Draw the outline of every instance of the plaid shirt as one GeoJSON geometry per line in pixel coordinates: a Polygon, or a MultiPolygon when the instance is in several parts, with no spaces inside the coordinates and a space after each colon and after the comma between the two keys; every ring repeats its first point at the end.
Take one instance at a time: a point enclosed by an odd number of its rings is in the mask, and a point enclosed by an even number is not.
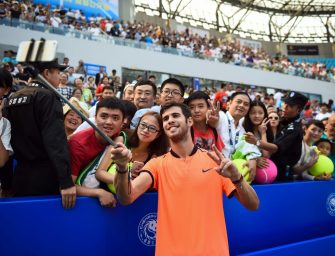
{"type": "MultiPolygon", "coordinates": [[[[72,88],[68,87],[70,86],[66,86],[64,87],[58,87],[57,90],[60,94],[64,96],[65,98],[70,99],[72,95],[72,88]]],[[[65,103],[62,101],[61,99],[62,103],[65,103]]]]}

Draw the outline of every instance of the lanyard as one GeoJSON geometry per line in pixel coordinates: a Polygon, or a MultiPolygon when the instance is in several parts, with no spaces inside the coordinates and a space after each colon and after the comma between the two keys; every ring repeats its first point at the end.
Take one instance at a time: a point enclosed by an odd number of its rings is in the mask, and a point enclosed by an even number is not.
{"type": "Polygon", "coordinates": [[[230,119],[228,117],[228,122],[229,138],[229,143],[234,151],[234,148],[238,141],[239,137],[239,130],[237,133],[236,131],[234,143],[233,142],[232,134],[231,123],[230,119]]]}

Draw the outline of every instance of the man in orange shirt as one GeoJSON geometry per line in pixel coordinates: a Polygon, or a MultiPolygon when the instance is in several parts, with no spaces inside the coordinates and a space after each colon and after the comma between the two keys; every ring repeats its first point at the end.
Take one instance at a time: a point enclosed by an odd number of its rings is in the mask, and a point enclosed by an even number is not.
{"type": "Polygon", "coordinates": [[[197,148],[193,143],[190,130],[193,123],[190,110],[186,105],[178,103],[171,103],[163,106],[161,112],[163,123],[163,128],[170,141],[171,149],[167,154],[150,160],[142,169],[139,176],[131,182],[128,178],[127,162],[131,159],[131,153],[123,144],[119,144],[111,150],[111,156],[117,165],[117,172],[115,180],[118,200],[123,204],[129,204],[133,202],[150,188],[158,189],[158,212],[156,246],[156,255],[229,255],[229,250],[223,206],[223,192],[227,197],[234,196],[247,208],[251,210],[256,210],[259,204],[259,200],[255,192],[249,184],[244,181],[241,175],[230,159],[225,158],[214,145],[214,152],[210,152],[197,148]]]}

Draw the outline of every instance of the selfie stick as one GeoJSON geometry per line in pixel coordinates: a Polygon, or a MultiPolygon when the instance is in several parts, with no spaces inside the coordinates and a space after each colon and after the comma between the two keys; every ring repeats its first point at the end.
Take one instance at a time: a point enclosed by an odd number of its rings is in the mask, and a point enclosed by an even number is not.
{"type": "MultiPolygon", "coordinates": [[[[52,91],[67,104],[68,104],[71,109],[75,112],[85,121],[106,141],[111,145],[115,146],[115,142],[114,142],[105,134],[91,121],[73,105],[70,101],[57,91],[57,89],[53,86],[40,74],[36,75],[40,81],[41,80],[48,89],[52,91]]],[[[35,41],[34,39],[31,39],[30,44],[26,58],[26,62],[32,64],[32,65],[37,62],[42,62],[40,59],[42,54],[44,50],[45,39],[42,38],[40,43],[38,47],[37,53],[35,61],[29,61],[30,58],[34,47],[35,41]]]]}

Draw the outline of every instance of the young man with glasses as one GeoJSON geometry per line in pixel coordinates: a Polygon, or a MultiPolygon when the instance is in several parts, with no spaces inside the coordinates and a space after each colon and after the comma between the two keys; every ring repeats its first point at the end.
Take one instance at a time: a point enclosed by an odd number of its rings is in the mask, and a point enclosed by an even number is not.
{"type": "Polygon", "coordinates": [[[111,150],[111,157],[117,165],[117,171],[115,179],[117,197],[122,204],[130,204],[150,188],[155,188],[158,192],[158,211],[156,249],[156,255],[229,255],[229,250],[223,206],[223,194],[229,197],[235,196],[246,209],[255,210],[259,207],[259,200],[254,190],[244,179],[230,159],[224,157],[218,149],[214,147],[214,152],[209,153],[196,147],[193,143],[190,129],[193,123],[190,109],[186,105],[179,103],[171,103],[162,106],[161,113],[163,121],[163,129],[169,140],[171,148],[170,152],[150,160],[142,169],[138,177],[131,181],[128,178],[127,165],[133,155],[121,142],[111,150]]]}
{"type": "MultiPolygon", "coordinates": [[[[184,86],[181,81],[175,78],[168,78],[162,83],[160,91],[160,98],[159,100],[161,105],[157,105],[150,108],[141,109],[137,111],[131,122],[131,128],[134,129],[137,125],[141,116],[145,113],[150,111],[154,111],[155,112],[160,113],[161,106],[172,102],[182,103],[184,99],[183,97],[184,95],[185,90],[184,86]]],[[[135,86],[135,97],[134,101],[136,102],[136,91],[137,83],[135,86]]],[[[156,96],[156,91],[155,94],[156,96]]]]}

